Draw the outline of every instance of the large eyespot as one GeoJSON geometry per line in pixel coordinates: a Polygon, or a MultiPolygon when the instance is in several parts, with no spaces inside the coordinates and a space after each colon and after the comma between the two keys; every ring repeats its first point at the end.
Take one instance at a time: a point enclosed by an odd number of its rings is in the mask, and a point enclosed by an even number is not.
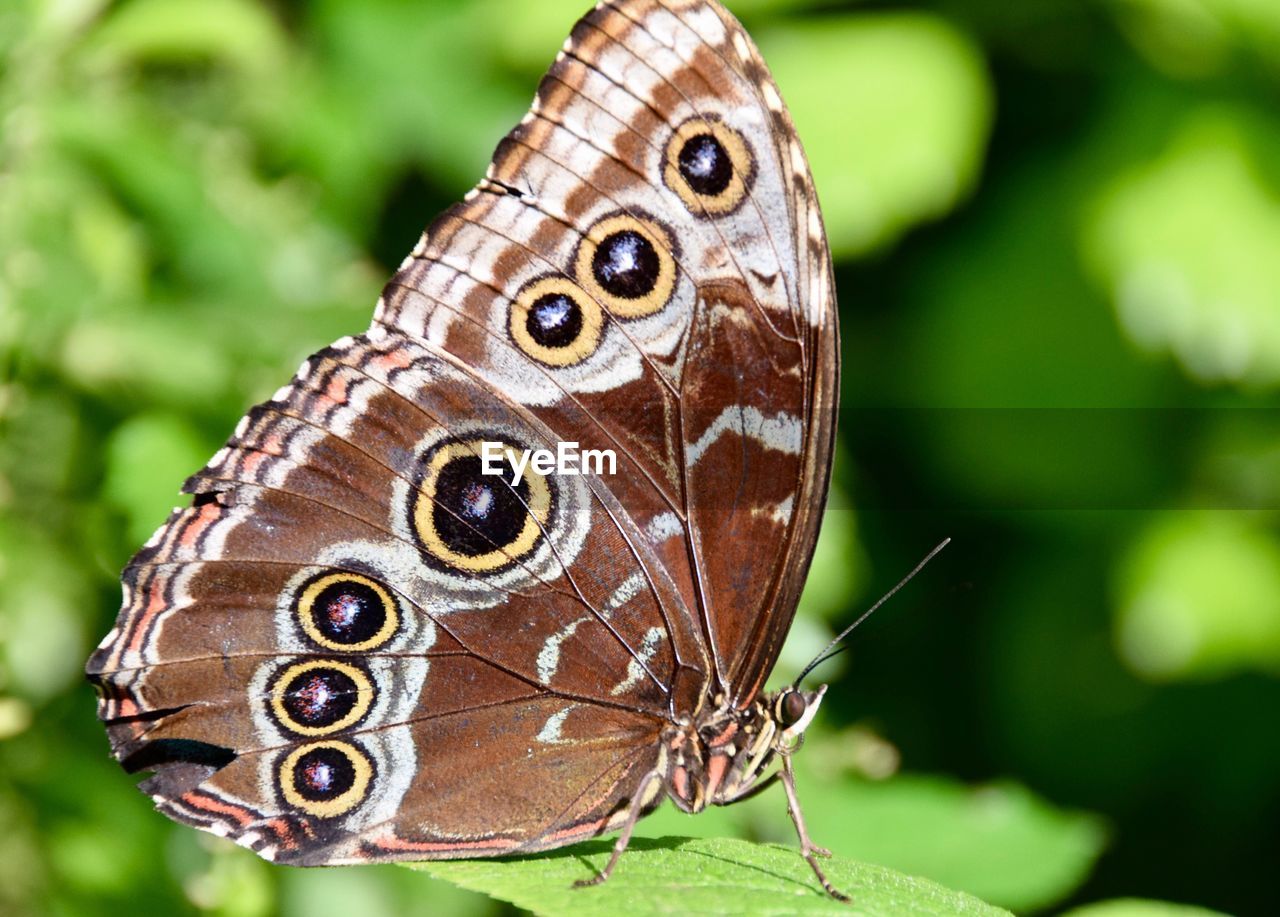
{"type": "Polygon", "coordinates": [[[787,689],[777,699],[775,709],[775,716],[777,720],[784,728],[789,727],[799,722],[807,711],[807,703],[804,697],[799,691],[787,689]]]}
{"type": "Polygon", "coordinates": [[[672,297],[676,280],[675,249],[669,234],[654,222],[623,214],[617,214],[605,218],[593,225],[579,247],[576,262],[576,276],[584,290],[599,301],[610,313],[621,318],[639,318],[659,312],[672,297]]]}
{"type": "Polygon", "coordinates": [[[374,700],[376,691],[367,673],[357,666],[335,660],[314,660],[287,666],[273,679],[270,689],[270,707],[277,723],[291,732],[306,736],[319,736],[332,734],[354,726],[367,714],[374,700]]]}
{"type": "Polygon", "coordinates": [[[322,818],[331,818],[346,814],[362,802],[367,795],[373,775],[373,765],[367,754],[353,743],[341,741],[326,741],[300,746],[284,756],[278,768],[280,790],[286,802],[304,813],[322,818]]]}
{"type": "Polygon", "coordinates": [[[300,626],[311,640],[328,649],[350,652],[361,652],[375,649],[390,640],[399,626],[399,608],[388,590],[381,584],[367,577],[351,573],[336,572],[317,576],[300,590],[295,605],[295,610],[300,626]]]}
{"type": "Polygon", "coordinates": [[[747,196],[755,175],[755,161],[743,137],[720,120],[695,118],[681,124],[668,142],[664,156],[663,174],[666,185],[680,197],[690,212],[697,216],[723,216],[736,210],[747,196]]]}
{"type": "Polygon", "coordinates": [[[451,569],[475,573],[492,571],[511,564],[532,551],[549,522],[552,510],[552,487],[547,478],[526,464],[519,482],[514,484],[510,458],[524,452],[522,448],[493,437],[444,442],[431,449],[424,459],[410,522],[428,559],[451,569]],[[485,443],[496,444],[488,467],[498,473],[485,474],[485,443]]]}
{"type": "Polygon", "coordinates": [[[512,303],[510,314],[510,334],[520,350],[542,363],[556,367],[570,366],[588,358],[599,345],[603,323],[603,314],[599,304],[575,284],[563,277],[544,277],[524,287],[512,303]]]}

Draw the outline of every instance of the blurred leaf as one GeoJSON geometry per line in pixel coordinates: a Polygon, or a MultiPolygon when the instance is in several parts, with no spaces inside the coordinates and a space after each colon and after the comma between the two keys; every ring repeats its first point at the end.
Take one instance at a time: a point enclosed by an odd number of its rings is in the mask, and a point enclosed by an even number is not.
{"type": "MultiPolygon", "coordinates": [[[[833,484],[810,569],[795,617],[769,681],[772,686],[787,684],[821,651],[834,635],[833,626],[843,626],[851,622],[852,604],[865,584],[867,563],[858,539],[856,514],[837,484],[833,484]]],[[[828,680],[837,677],[848,660],[838,657],[820,673],[828,680]]]]}
{"type": "Polygon", "coordinates": [[[1209,510],[1165,515],[1151,523],[1137,538],[1118,572],[1119,598],[1115,615],[1116,642],[1124,659],[1136,671],[1151,678],[1217,677],[1251,667],[1280,672],[1280,541],[1251,514],[1209,510]]]}
{"type": "Polygon", "coordinates": [[[314,917],[327,914],[358,914],[362,917],[429,917],[446,914],[450,917],[476,917],[491,914],[499,908],[497,902],[487,896],[421,873],[387,865],[352,869],[322,869],[288,870],[281,876],[280,913],[283,917],[314,917]]]}
{"type": "Polygon", "coordinates": [[[80,684],[82,656],[86,652],[80,609],[85,606],[86,590],[82,568],[40,526],[29,524],[15,516],[0,515],[0,635],[0,679],[7,691],[40,704],[66,690],[69,684],[80,684]]]}
{"type": "Polygon", "coordinates": [[[1258,410],[1231,410],[1217,414],[1199,455],[1200,465],[1195,482],[1200,502],[1193,505],[1268,510],[1280,507],[1280,411],[1264,409],[1258,410]]]}
{"type": "Polygon", "coordinates": [[[1044,907],[1064,897],[1084,881],[1105,844],[1105,832],[1096,817],[1056,809],[1025,788],[1008,782],[973,788],[946,778],[904,775],[882,782],[845,781],[824,789],[818,802],[805,808],[811,835],[825,846],[858,860],[873,862],[910,874],[920,875],[1017,911],[1044,907]]]}
{"type": "Polygon", "coordinates": [[[997,915],[1005,912],[927,881],[837,857],[822,862],[832,882],[853,898],[853,908],[830,899],[819,886],[810,869],[796,850],[735,840],[651,839],[635,838],[609,881],[593,888],[572,888],[573,881],[591,878],[607,861],[612,842],[592,842],[523,859],[415,863],[410,867],[488,894],[539,914],[626,914],[636,917],[649,914],[726,913],[774,914],[961,915],[997,915]]]}
{"type": "Polygon", "coordinates": [[[1060,917],[1227,917],[1219,912],[1193,906],[1157,901],[1137,899],[1118,899],[1086,905],[1067,911],[1060,917]]]}
{"type": "Polygon", "coordinates": [[[29,729],[33,720],[33,713],[29,704],[17,698],[0,696],[0,742],[10,739],[29,729]]]}
{"type": "Polygon", "coordinates": [[[981,167],[991,118],[992,93],[981,52],[972,42],[941,18],[920,14],[884,14],[828,17],[822,20],[761,28],[755,37],[787,101],[810,160],[833,252],[837,259],[887,246],[914,224],[946,214],[972,189],[981,167]]]}
{"type": "Polygon", "coordinates": [[[1097,202],[1095,215],[1085,230],[1084,245],[1089,260],[1110,291],[1121,324],[1132,339],[1148,351],[1170,351],[1194,379],[1273,386],[1280,382],[1280,262],[1280,194],[1264,180],[1256,161],[1261,157],[1274,159],[1280,152],[1280,140],[1269,143],[1265,151],[1254,149],[1244,128],[1255,116],[1246,109],[1208,109],[1188,117],[1175,140],[1161,156],[1121,177],[1097,202]]]}
{"type": "MultiPolygon", "coordinates": [[[[499,52],[493,37],[495,21],[504,22],[510,10],[496,14],[477,3],[429,2],[407,4],[398,0],[370,0],[356,5],[338,0],[325,0],[308,7],[308,24],[321,55],[319,73],[300,85],[279,87],[272,132],[290,156],[308,165],[323,180],[326,195],[342,196],[345,209],[359,221],[375,219],[382,194],[412,166],[426,172],[434,185],[460,189],[469,187],[482,175],[497,142],[524,113],[535,87],[526,81],[508,81],[494,65],[499,52]]],[[[558,41],[543,52],[547,61],[559,46],[558,41]]],[[[434,214],[422,213],[423,226],[434,214]]],[[[561,23],[566,31],[573,17],[561,23]]]]}
{"type": "Polygon", "coordinates": [[[801,612],[816,618],[830,620],[848,611],[850,604],[863,585],[866,577],[865,562],[858,540],[856,514],[847,507],[847,499],[834,487],[828,501],[831,507],[824,516],[811,567],[812,574],[806,582],[801,599],[801,612]]]}
{"type": "MultiPolygon", "coordinates": [[[[503,22],[504,27],[491,35],[507,61],[527,72],[540,75],[563,42],[570,26],[590,10],[591,6],[583,0],[543,0],[539,2],[514,4],[507,0],[478,0],[477,6],[486,19],[503,22]]],[[[820,5],[820,0],[724,0],[724,4],[735,17],[746,20],[748,26],[756,18],[820,5]]]]}
{"type": "Polygon", "coordinates": [[[228,843],[216,844],[207,869],[189,878],[184,884],[187,896],[201,910],[220,917],[263,917],[277,912],[275,897],[276,888],[271,865],[256,856],[245,855],[228,843]]]}
{"type": "Polygon", "coordinates": [[[189,501],[178,492],[181,482],[201,467],[213,451],[204,444],[198,432],[180,418],[165,414],[140,414],[117,427],[108,444],[106,460],[107,475],[103,492],[129,518],[129,538],[135,545],[145,542],[176,505],[189,501]]]}
{"type": "Polygon", "coordinates": [[[230,367],[226,365],[226,349],[215,346],[212,340],[191,336],[192,322],[185,316],[155,310],[136,317],[115,316],[84,320],[69,329],[62,356],[67,377],[88,389],[108,396],[118,394],[121,390],[142,389],[157,401],[197,404],[224,391],[229,383],[230,367]]]}
{"type": "Polygon", "coordinates": [[[1280,46],[1280,7],[1270,0],[1110,0],[1109,4],[1132,42],[1147,59],[1166,73],[1182,77],[1202,77],[1218,71],[1230,60],[1232,51],[1238,47],[1254,51],[1263,62],[1275,64],[1280,46]]]}
{"type": "Polygon", "coordinates": [[[0,823],[6,827],[0,833],[0,912],[16,915],[22,914],[30,902],[39,900],[46,880],[45,865],[40,858],[40,847],[30,801],[11,791],[8,786],[0,782],[0,823]]]}
{"type": "Polygon", "coordinates": [[[135,0],[120,6],[93,33],[90,52],[111,60],[166,61],[186,63],[201,59],[231,64],[250,72],[272,67],[284,57],[284,36],[264,6],[247,0],[135,0]]]}

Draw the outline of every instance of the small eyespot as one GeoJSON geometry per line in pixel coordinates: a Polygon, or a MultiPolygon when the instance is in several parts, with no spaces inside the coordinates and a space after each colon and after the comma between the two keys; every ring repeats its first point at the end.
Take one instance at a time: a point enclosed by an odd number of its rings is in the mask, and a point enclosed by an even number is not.
{"type": "Polygon", "coordinates": [[[746,198],[755,177],[755,161],[748,145],[740,133],[716,118],[693,118],[681,125],[668,141],[664,157],[663,179],[667,187],[678,195],[692,214],[703,217],[724,216],[736,210],[746,198]]]}
{"type": "Polygon", "coordinates": [[[338,817],[351,811],[366,798],[374,773],[373,765],[366,753],[353,743],[342,741],[326,741],[300,746],[283,757],[277,771],[281,794],[289,805],[307,814],[322,818],[338,817]]]}
{"type": "Polygon", "coordinates": [[[378,648],[389,641],[398,629],[400,620],[399,608],[388,589],[371,578],[347,572],[333,572],[317,576],[299,590],[295,605],[295,614],[304,633],[318,645],[328,649],[349,652],[363,652],[378,648]]]}
{"type": "Polygon", "coordinates": [[[368,674],[357,666],[339,660],[314,660],[287,666],[273,679],[270,689],[270,708],[276,722],[285,729],[298,735],[313,736],[329,735],[350,728],[360,722],[371,708],[376,692],[368,674]]]}
{"type": "Polygon", "coordinates": [[[668,232],[653,221],[625,214],[616,214],[602,219],[590,228],[579,247],[576,259],[576,276],[582,288],[615,316],[626,319],[639,318],[654,314],[667,305],[674,291],[676,279],[675,247],[668,232]]]}
{"type": "Polygon", "coordinates": [[[734,171],[729,153],[712,133],[697,135],[685,141],[681,147],[677,159],[677,168],[681,176],[693,191],[701,197],[716,197],[726,190],[733,179],[734,171]]]}
{"type": "Polygon", "coordinates": [[[546,477],[527,465],[518,484],[514,484],[508,456],[523,449],[506,443],[500,474],[484,474],[483,442],[502,442],[498,436],[462,441],[449,441],[433,447],[424,458],[410,523],[428,560],[449,569],[477,573],[493,571],[512,564],[533,550],[549,522],[552,510],[552,486],[546,477]]]}
{"type": "Polygon", "coordinates": [[[509,327],[512,338],[520,350],[541,363],[555,367],[564,367],[579,363],[591,356],[599,345],[603,324],[603,313],[599,304],[575,284],[563,277],[552,276],[539,279],[522,289],[512,302],[509,327]]]}
{"type": "Polygon", "coordinates": [[[775,716],[784,728],[792,726],[802,719],[807,709],[807,703],[804,697],[800,692],[792,690],[786,690],[779,697],[776,703],[775,716]]]}

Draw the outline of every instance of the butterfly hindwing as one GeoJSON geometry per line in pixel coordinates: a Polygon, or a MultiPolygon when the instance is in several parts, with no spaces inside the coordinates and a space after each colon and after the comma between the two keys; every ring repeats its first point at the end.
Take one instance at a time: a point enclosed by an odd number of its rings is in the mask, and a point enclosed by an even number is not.
{"type": "Polygon", "coordinates": [[[623,771],[653,764],[679,647],[663,618],[672,587],[650,580],[625,544],[638,538],[597,482],[584,477],[540,477],[521,488],[475,476],[472,446],[481,437],[528,447],[546,446],[546,433],[453,361],[401,337],[344,341],[310,359],[292,386],[250,413],[226,448],[187,484],[196,504],[174,517],[128,569],[122,623],[90,662],[115,752],[126,764],[157,770],[146,787],[170,813],[219,825],[219,832],[299,862],[349,861],[369,855],[411,857],[449,841],[461,851],[497,841],[494,832],[474,832],[475,809],[438,800],[528,785],[517,810],[502,821],[509,849],[608,815],[597,810],[623,771]],[[339,807],[290,789],[300,773],[314,773],[351,793],[339,807]],[[413,803],[424,779],[436,788],[431,807],[413,803]],[[465,786],[448,789],[449,774],[470,773],[465,786]]]}

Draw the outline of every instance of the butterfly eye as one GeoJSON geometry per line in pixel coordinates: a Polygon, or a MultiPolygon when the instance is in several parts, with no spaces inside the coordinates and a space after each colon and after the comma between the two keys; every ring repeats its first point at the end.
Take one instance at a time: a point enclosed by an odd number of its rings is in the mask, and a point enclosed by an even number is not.
{"type": "Polygon", "coordinates": [[[787,690],[778,698],[775,714],[778,721],[785,727],[790,727],[802,719],[807,709],[807,702],[800,692],[792,690],[787,690]]]}
{"type": "MultiPolygon", "coordinates": [[[[533,550],[550,519],[552,504],[551,486],[545,476],[526,466],[518,483],[513,483],[509,465],[504,461],[501,474],[484,474],[483,439],[444,442],[430,450],[424,460],[416,498],[413,502],[411,524],[428,558],[451,569],[474,573],[489,572],[509,565],[533,550]]],[[[507,453],[523,451],[520,446],[506,445],[507,453]]]]}
{"type": "Polygon", "coordinates": [[[271,708],[277,723],[293,733],[309,736],[319,736],[335,733],[355,725],[368,713],[375,695],[375,689],[366,672],[351,664],[337,661],[310,661],[286,667],[275,679],[271,692],[271,708]]]}
{"type": "Polygon", "coordinates": [[[312,580],[300,590],[295,606],[295,613],[302,629],[315,643],[328,649],[351,652],[361,652],[375,649],[390,640],[399,627],[399,610],[389,591],[379,583],[367,577],[348,573],[323,574],[312,580]]]}
{"type": "Polygon", "coordinates": [[[617,214],[600,220],[589,230],[578,251],[576,273],[581,286],[612,314],[623,319],[640,318],[657,313],[669,302],[675,288],[676,267],[671,236],[654,222],[624,214],[617,214]]]}
{"type": "Polygon", "coordinates": [[[562,277],[545,277],[526,286],[513,301],[510,316],[510,334],[520,350],[541,363],[556,367],[570,366],[579,363],[589,357],[599,345],[603,323],[603,314],[599,304],[576,285],[562,277]]]}
{"type": "Polygon", "coordinates": [[[686,122],[672,135],[666,149],[663,174],[666,185],[680,197],[688,209],[696,216],[723,216],[736,210],[748,194],[755,172],[754,160],[743,136],[719,120],[697,118],[686,122]]]}
{"type": "Polygon", "coordinates": [[[284,757],[278,769],[281,794],[289,804],[307,814],[323,818],[337,817],[350,812],[366,798],[373,775],[373,766],[367,755],[352,743],[331,741],[305,745],[295,749],[284,757]]]}

